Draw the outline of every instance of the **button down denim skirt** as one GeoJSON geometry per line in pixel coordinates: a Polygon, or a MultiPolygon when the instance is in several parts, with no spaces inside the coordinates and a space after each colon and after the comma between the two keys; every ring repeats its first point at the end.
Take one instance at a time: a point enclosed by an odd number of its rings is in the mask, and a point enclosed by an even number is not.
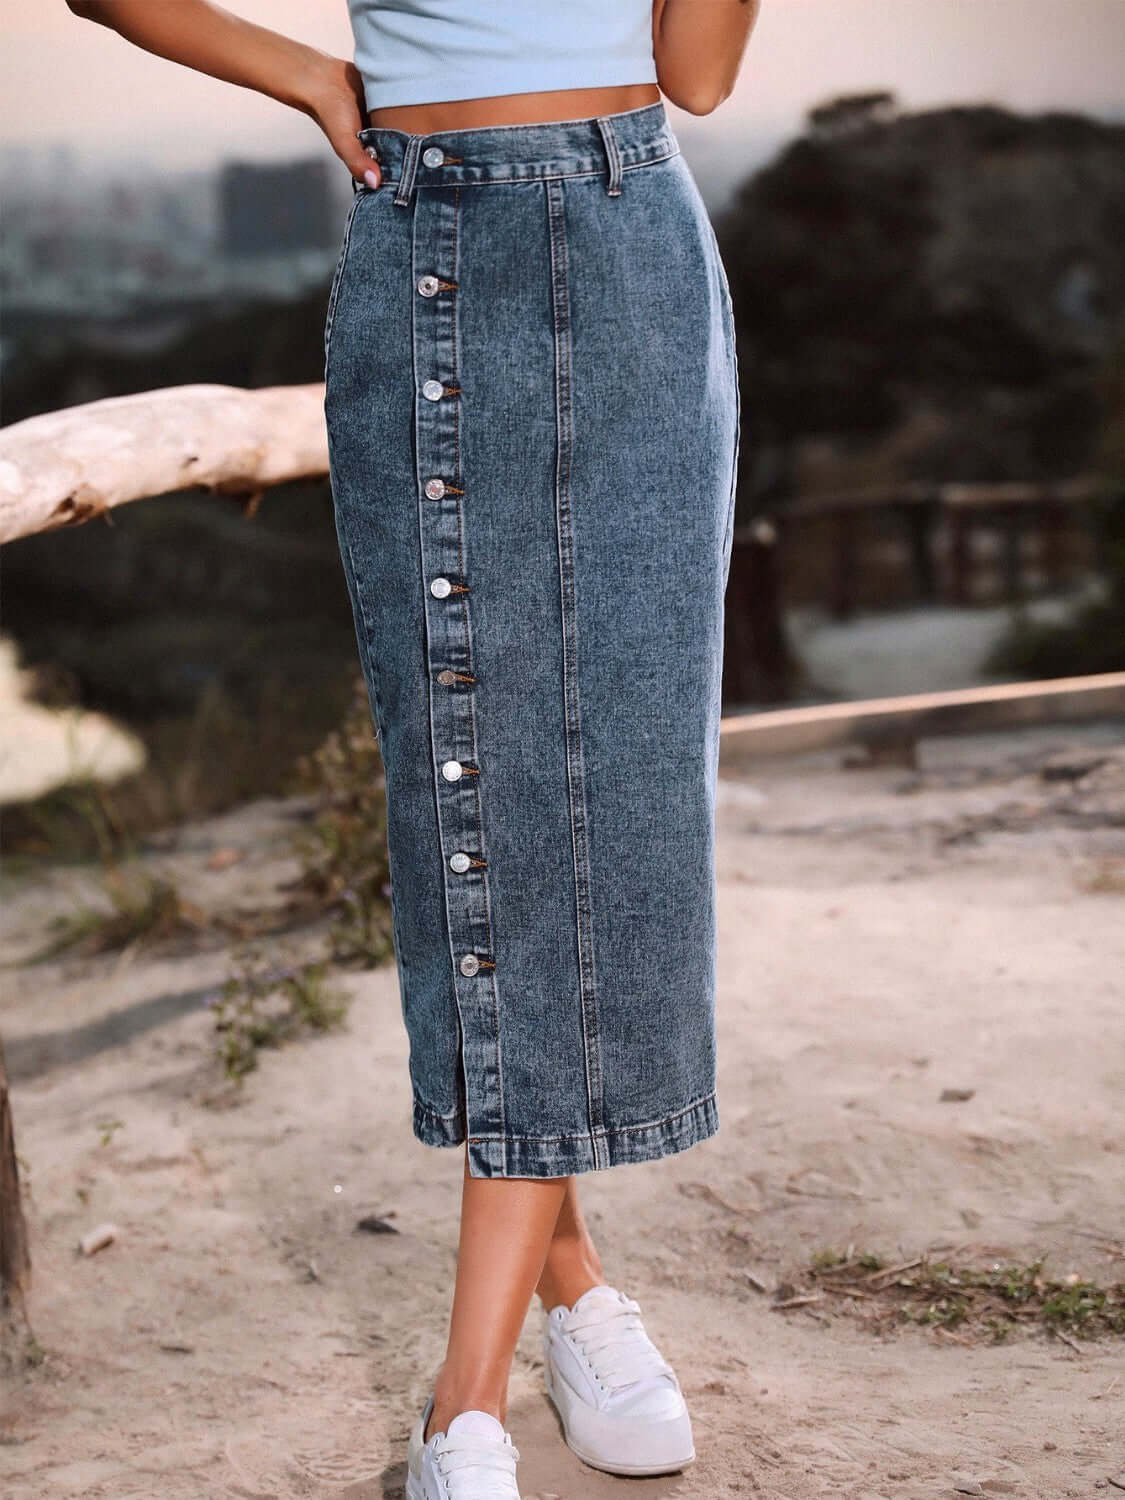
{"type": "Polygon", "coordinates": [[[325,322],[325,403],[337,531],[386,783],[393,936],[410,1057],[414,1134],[431,1145],[466,1145],[473,1177],[552,1177],[672,1155],[718,1129],[715,1083],[716,926],[714,829],[724,602],[730,555],[740,414],[730,296],[712,226],[660,103],[606,117],[415,135],[376,126],[358,132],[383,168],[378,190],[355,182],[325,322]]]}

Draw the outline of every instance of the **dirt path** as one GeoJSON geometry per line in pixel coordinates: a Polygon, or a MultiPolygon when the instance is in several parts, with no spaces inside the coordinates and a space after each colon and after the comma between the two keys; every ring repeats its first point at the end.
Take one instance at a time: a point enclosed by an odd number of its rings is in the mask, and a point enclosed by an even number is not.
{"type": "MultiPolygon", "coordinates": [[[[1027,1261],[1046,1250],[1052,1270],[1117,1281],[1125,1270],[1125,1049],[1121,1021],[1125,944],[1125,762],[1120,733],[1060,731],[925,745],[922,770],[841,771],[830,756],[791,761],[721,787],[721,1133],[671,1161],[586,1178],[585,1194],[613,1278],[642,1300],[650,1327],[676,1364],[693,1406],[700,1460],[681,1477],[627,1482],[593,1475],[564,1450],[538,1383],[536,1318],[528,1317],[510,1411],[525,1500],[753,1496],[763,1500],[934,1500],[973,1480],[984,1494],[1057,1499],[1106,1493],[1125,1470],[1125,1349],[1120,1342],[1071,1348],[1032,1337],[975,1348],[918,1328],[884,1340],[821,1308],[778,1313],[745,1273],[772,1287],[826,1247],[1027,1261]],[[964,1103],[939,1102],[943,1088],[974,1091],[964,1103]]],[[[454,1249],[459,1157],[413,1143],[394,969],[356,978],[348,1030],[267,1055],[235,1105],[221,1108],[202,993],[226,973],[225,954],[61,962],[6,971],[0,1015],[13,1069],[15,1118],[28,1179],[35,1274],[33,1325],[46,1359],[0,1390],[0,1489],[8,1500],[241,1500],[399,1497],[405,1434],[441,1351],[454,1249]],[[89,1260],[74,1255],[78,1236],[103,1219],[121,1227],[118,1241],[89,1260]],[[396,1236],[356,1232],[366,1214],[393,1215],[396,1236]]],[[[158,860],[206,904],[283,876],[279,808],[265,804],[189,831],[178,852],[158,860]],[[244,865],[208,873],[208,854],[234,842],[251,850],[244,865]]],[[[8,953],[27,953],[65,897],[60,881],[7,891],[8,953]]]]}

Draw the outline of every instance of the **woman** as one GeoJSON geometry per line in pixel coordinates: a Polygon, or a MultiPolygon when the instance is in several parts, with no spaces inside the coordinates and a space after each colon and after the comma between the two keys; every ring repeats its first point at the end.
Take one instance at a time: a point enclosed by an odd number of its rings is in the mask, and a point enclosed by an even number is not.
{"type": "Polygon", "coordinates": [[[325,404],[338,536],[386,779],[395,950],[411,1054],[415,1134],[428,1144],[466,1146],[459,1253],[447,1354],[409,1444],[408,1500],[514,1500],[517,1452],[504,1429],[510,1361],[533,1294],[545,1307],[545,1377],[568,1443],[589,1464],[622,1475],[675,1471],[694,1458],[691,1424],[675,1374],[646,1335],[636,1303],[609,1285],[579,1208],[575,1174],[680,1152],[718,1129],[714,1082],[715,932],[713,834],[723,599],[730,560],[739,404],[729,295],[710,224],[666,119],[661,94],[695,114],[711,112],[732,90],[759,0],[350,0],[355,62],[331,57],[198,0],[68,0],[71,8],[154,53],[261,92],[311,115],[352,175],[353,194],[325,320],[325,404]]]}

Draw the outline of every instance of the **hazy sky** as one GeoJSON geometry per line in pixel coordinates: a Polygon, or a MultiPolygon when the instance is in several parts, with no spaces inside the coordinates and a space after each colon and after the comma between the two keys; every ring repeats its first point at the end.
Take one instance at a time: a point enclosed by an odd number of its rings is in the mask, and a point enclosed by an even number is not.
{"type": "MultiPolygon", "coordinates": [[[[699,123],[676,113],[675,124],[711,137],[778,139],[797,131],[807,106],[839,93],[886,87],[895,90],[907,109],[951,102],[997,101],[1019,109],[1064,108],[1125,119],[1125,0],[765,0],[736,94],[716,112],[699,123]]],[[[220,155],[271,156],[316,149],[321,137],[308,119],[257,95],[211,80],[134,48],[104,28],[73,16],[62,0],[0,0],[4,47],[0,65],[0,131],[6,144],[66,138],[93,155],[139,154],[178,167],[207,163],[220,155]]],[[[351,56],[346,0],[231,0],[227,8],[331,51],[351,56]]]]}

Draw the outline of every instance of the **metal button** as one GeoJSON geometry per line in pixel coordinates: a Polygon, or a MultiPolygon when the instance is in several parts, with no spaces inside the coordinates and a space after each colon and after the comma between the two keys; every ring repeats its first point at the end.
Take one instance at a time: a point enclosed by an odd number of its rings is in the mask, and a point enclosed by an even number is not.
{"type": "Polygon", "coordinates": [[[449,580],[444,577],[436,577],[431,582],[430,587],[430,591],[433,596],[437,598],[443,598],[448,596],[451,592],[452,586],[449,580]]]}
{"type": "Polygon", "coordinates": [[[416,284],[418,293],[427,298],[432,297],[438,292],[440,284],[438,278],[433,275],[423,275],[416,284]]]}
{"type": "Polygon", "coordinates": [[[446,494],[446,487],[444,481],[439,478],[432,478],[426,481],[424,488],[424,492],[426,497],[431,500],[439,500],[446,494]]]}
{"type": "Polygon", "coordinates": [[[470,868],[471,860],[467,853],[460,851],[453,853],[449,860],[450,868],[457,873],[464,873],[470,868]]]}
{"type": "Polygon", "coordinates": [[[465,955],[461,958],[459,966],[461,973],[466,976],[470,977],[476,974],[480,967],[480,961],[476,955],[470,953],[465,955]]]}
{"type": "Polygon", "coordinates": [[[463,768],[461,763],[454,758],[443,763],[441,767],[441,775],[448,781],[453,782],[459,780],[463,773],[463,768]]]}
{"type": "Polygon", "coordinates": [[[449,669],[443,669],[437,673],[437,682],[443,685],[452,685],[456,680],[456,673],[449,669]]]}
{"type": "Polygon", "coordinates": [[[444,385],[439,381],[431,379],[425,382],[422,388],[422,393],[427,400],[436,401],[440,400],[444,393],[444,385]]]}
{"type": "Polygon", "coordinates": [[[422,159],[424,166],[432,168],[442,166],[445,158],[445,154],[442,148],[436,146],[432,146],[425,149],[422,155],[422,159]]]}

